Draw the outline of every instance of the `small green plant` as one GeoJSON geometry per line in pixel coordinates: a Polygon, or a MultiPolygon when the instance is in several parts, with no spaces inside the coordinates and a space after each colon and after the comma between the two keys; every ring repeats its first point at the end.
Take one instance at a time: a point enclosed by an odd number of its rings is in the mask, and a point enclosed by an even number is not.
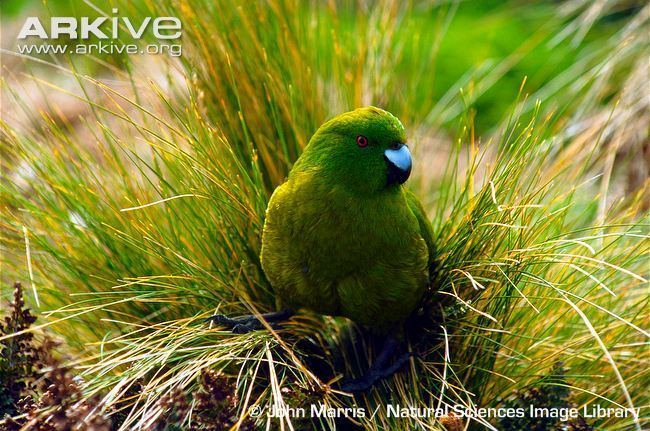
{"type": "Polygon", "coordinates": [[[36,344],[33,333],[28,331],[36,319],[29,310],[24,308],[23,288],[19,282],[14,287],[14,298],[10,306],[11,313],[5,317],[0,332],[6,336],[1,343],[0,360],[0,399],[2,403],[0,422],[0,429],[8,431],[28,430],[41,431],[77,430],[82,431],[111,431],[111,421],[102,415],[100,397],[87,398],[83,395],[81,382],[74,376],[69,367],[64,366],[54,356],[54,344],[48,337],[41,344],[36,344]]]}
{"type": "Polygon", "coordinates": [[[165,413],[158,418],[150,428],[152,431],[189,430],[199,430],[216,431],[230,429],[236,426],[243,431],[251,431],[255,429],[254,423],[248,418],[239,419],[236,412],[239,401],[236,391],[236,386],[225,377],[209,370],[202,370],[200,377],[199,387],[193,394],[186,394],[180,389],[173,390],[171,394],[164,397],[159,401],[160,407],[165,413]]]}
{"type": "Polygon", "coordinates": [[[16,407],[24,393],[31,387],[36,375],[35,362],[39,353],[33,343],[34,333],[24,332],[37,320],[25,306],[22,287],[21,283],[15,283],[13,293],[13,300],[9,305],[10,312],[0,323],[0,334],[7,337],[0,342],[0,386],[0,418],[14,415],[18,412],[16,407]]]}
{"type": "MultiPolygon", "coordinates": [[[[560,411],[574,406],[570,400],[570,385],[565,379],[566,370],[564,370],[561,363],[556,363],[548,375],[534,386],[516,391],[501,404],[506,408],[515,409],[519,408],[529,412],[531,405],[539,408],[554,409],[560,411]]],[[[506,417],[499,420],[499,429],[505,431],[513,431],[526,430],[537,431],[574,430],[591,431],[592,429],[582,417],[566,419],[560,419],[553,417],[543,417],[535,418],[527,415],[520,418],[514,417],[510,418],[506,417]]]]}

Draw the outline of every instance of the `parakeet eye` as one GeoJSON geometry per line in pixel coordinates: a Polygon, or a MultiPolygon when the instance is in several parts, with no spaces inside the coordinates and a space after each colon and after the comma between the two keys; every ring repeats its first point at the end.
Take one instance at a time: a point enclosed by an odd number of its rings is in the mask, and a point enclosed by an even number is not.
{"type": "Polygon", "coordinates": [[[356,140],[359,147],[363,148],[368,146],[368,140],[365,136],[359,135],[356,140]]]}

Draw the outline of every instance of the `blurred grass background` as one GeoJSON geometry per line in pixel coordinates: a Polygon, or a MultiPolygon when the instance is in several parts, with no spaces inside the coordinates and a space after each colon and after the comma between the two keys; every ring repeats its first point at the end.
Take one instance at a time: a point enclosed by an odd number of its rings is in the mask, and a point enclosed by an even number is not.
{"type": "MultiPolygon", "coordinates": [[[[281,333],[236,335],[201,325],[201,318],[216,311],[234,314],[269,310],[275,301],[259,265],[260,234],[268,195],[283,179],[316,127],[333,114],[371,103],[390,110],[403,120],[416,156],[416,171],[409,183],[428,209],[440,247],[438,276],[408,339],[422,359],[355,402],[371,409],[389,399],[411,405],[492,405],[538,383],[561,360],[578,404],[595,402],[648,408],[648,240],[648,7],[641,2],[620,1],[582,2],[319,2],[279,1],[243,3],[180,0],[166,4],[143,2],[96,5],[78,2],[47,2],[50,13],[81,15],[117,7],[127,17],[173,15],[183,21],[183,56],[179,59],[149,56],[130,58],[79,57],[24,59],[3,51],[3,166],[2,205],[3,297],[14,279],[32,282],[32,304],[52,333],[59,333],[87,381],[88,393],[104,393],[106,405],[116,404],[135,383],[144,386],[123,426],[147,425],[162,413],[156,401],[175,387],[192,388],[202,367],[218,368],[237,379],[243,417],[253,403],[266,405],[320,400],[335,406],[354,402],[326,386],[339,375],[365,370],[375,348],[367,333],[340,320],[301,314],[281,333]]],[[[4,34],[32,11],[43,11],[38,2],[3,2],[3,49],[16,42],[4,34]]],[[[600,429],[640,429],[648,415],[598,421],[600,429]]],[[[381,415],[376,422],[361,421],[366,429],[398,429],[404,423],[381,415]]],[[[353,427],[349,422],[297,423],[296,429],[353,427]]],[[[417,424],[424,429],[440,429],[433,419],[417,424]]]]}
{"type": "MultiPolygon", "coordinates": [[[[444,116],[434,116],[431,112],[445,95],[455,95],[461,87],[470,93],[468,107],[474,107],[482,113],[474,123],[479,131],[488,131],[506,116],[523,79],[527,77],[527,90],[532,93],[540,89],[621,29],[628,18],[638,12],[643,2],[600,2],[591,9],[602,9],[602,13],[582,34],[566,35],[562,44],[557,37],[570,28],[563,26],[575,14],[580,2],[537,2],[488,0],[479,2],[411,2],[408,7],[373,7],[371,3],[357,2],[300,2],[280,12],[292,14],[293,25],[287,28],[293,35],[306,64],[321,78],[336,76],[343,79],[344,88],[338,104],[366,102],[358,87],[361,83],[360,75],[375,75],[366,85],[401,89],[406,81],[414,91],[402,92],[394,91],[382,101],[389,108],[411,106],[412,115],[453,128],[449,121],[454,120],[463,108],[456,106],[444,116]],[[381,61],[390,61],[392,75],[383,79],[365,68],[379,67],[381,61]],[[381,28],[388,23],[395,28],[381,28]]],[[[3,3],[3,21],[22,25],[22,18],[28,14],[47,16],[99,16],[98,10],[112,16],[111,9],[116,8],[126,16],[144,15],[150,6],[146,1],[124,3],[112,2],[102,9],[90,2],[48,1],[43,4],[38,1],[9,0],[3,3]]],[[[94,73],[103,72],[96,58],[76,58],[78,70],[94,73]]],[[[288,54],[280,49],[281,41],[261,37],[260,44],[275,54],[288,54]]],[[[207,13],[233,14],[237,8],[212,6],[207,13]]],[[[119,54],[103,56],[108,65],[120,65],[124,59],[119,54]]],[[[252,2],[246,7],[252,10],[262,5],[252,2]]],[[[6,43],[16,42],[8,33],[6,43]]],[[[7,32],[16,30],[10,24],[7,32]]],[[[183,6],[183,2],[171,3],[183,6]]]]}

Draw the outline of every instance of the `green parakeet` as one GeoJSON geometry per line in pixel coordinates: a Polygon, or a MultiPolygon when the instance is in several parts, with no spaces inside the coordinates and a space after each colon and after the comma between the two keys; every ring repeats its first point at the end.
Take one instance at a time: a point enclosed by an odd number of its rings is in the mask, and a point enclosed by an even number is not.
{"type": "MultiPolygon", "coordinates": [[[[345,317],[387,336],[387,343],[367,376],[347,386],[348,390],[364,390],[377,380],[393,372],[400,364],[384,369],[384,364],[395,349],[402,334],[403,323],[418,305],[429,280],[429,265],[433,257],[432,228],[421,205],[413,194],[402,186],[409,176],[411,169],[411,156],[406,144],[406,134],[401,122],[387,111],[374,107],[365,107],[339,115],[323,124],[316,132],[293,167],[286,181],[275,190],[268,205],[263,232],[261,258],[262,267],[276,294],[283,311],[262,315],[270,324],[286,318],[296,309],[308,309],[322,314],[345,317]]],[[[263,328],[255,316],[232,318],[220,315],[210,319],[232,328],[235,333],[263,328]]]]}
{"type": "Polygon", "coordinates": [[[366,107],[342,114],[328,121],[319,128],[292,169],[286,182],[275,190],[268,205],[263,233],[261,259],[263,269],[284,307],[292,309],[306,308],[324,314],[345,317],[382,333],[393,332],[408,317],[420,300],[428,281],[430,257],[433,247],[431,226],[422,207],[414,195],[402,186],[411,172],[411,157],[406,144],[405,131],[400,121],[389,112],[373,107],[366,107]]]}

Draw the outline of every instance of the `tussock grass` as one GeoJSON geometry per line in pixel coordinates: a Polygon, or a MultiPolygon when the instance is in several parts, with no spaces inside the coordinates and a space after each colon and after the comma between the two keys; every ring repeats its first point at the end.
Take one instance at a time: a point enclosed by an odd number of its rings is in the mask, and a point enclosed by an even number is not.
{"type": "MultiPolygon", "coordinates": [[[[119,404],[126,415],[122,429],[150,426],[163,412],[159,399],[178,387],[191,391],[206,366],[235,378],[242,421],[253,407],[318,402],[335,407],[357,404],[371,411],[386,403],[433,408],[446,405],[495,406],[515,390],[535,385],[561,360],[577,404],[648,407],[648,243],[647,180],[619,194],[615,166],[629,166],[616,155],[624,144],[638,150],[640,139],[629,131],[647,123],[647,103],[618,82],[644,83],[636,77],[649,48],[637,31],[648,26],[644,8],[605,46],[598,41],[585,47],[585,57],[529,98],[523,85],[507,119],[485,138],[477,138],[470,104],[504,74],[516,58],[469,74],[435,104],[428,72],[437,59],[436,43],[416,51],[394,30],[404,23],[413,26],[417,8],[393,3],[375,7],[359,5],[364,17],[346,21],[339,6],[306,5],[302,2],[273,1],[246,8],[205,1],[179,1],[172,6],[151,6],[156,12],[184,17],[183,60],[161,64],[165,71],[149,81],[134,65],[129,72],[114,70],[119,86],[68,69],[89,111],[76,123],[42,112],[37,127],[22,129],[3,122],[3,153],[8,181],[2,183],[4,276],[33,281],[45,325],[62,336],[76,353],[74,365],[83,371],[88,396],[101,394],[106,405],[119,404]],[[377,348],[371,336],[344,320],[302,313],[280,330],[237,335],[202,324],[204,318],[216,312],[239,314],[270,311],[274,305],[273,293],[259,266],[260,237],[267,200],[318,125],[332,113],[367,103],[381,104],[402,118],[423,161],[412,183],[430,212],[438,247],[435,280],[409,330],[409,346],[420,355],[402,372],[354,399],[335,390],[338,377],[365,371],[377,348]],[[428,140],[437,125],[454,123],[458,131],[443,150],[430,148],[428,140]],[[416,62],[419,66],[406,83],[392,73],[416,62]],[[440,172],[428,153],[440,150],[446,159],[440,172]],[[632,117],[641,120],[628,128],[611,127],[628,123],[632,117]],[[32,271],[25,264],[27,238],[32,271]]],[[[358,420],[367,429],[400,429],[405,420],[388,417],[382,408],[373,419],[358,420]]],[[[643,417],[600,419],[601,429],[639,429],[644,425],[643,417]]],[[[576,3],[565,36],[582,38],[584,4],[576,3]]],[[[285,420],[282,426],[335,428],[341,421],[314,419],[315,423],[285,420]]],[[[453,6],[439,9],[439,38],[454,14],[453,6]]],[[[44,92],[65,91],[46,79],[35,80],[44,92]]],[[[440,429],[434,418],[417,420],[423,429],[440,429]]],[[[16,107],[30,111],[17,92],[16,107]]],[[[413,36],[432,37],[419,27],[413,36]]]]}

